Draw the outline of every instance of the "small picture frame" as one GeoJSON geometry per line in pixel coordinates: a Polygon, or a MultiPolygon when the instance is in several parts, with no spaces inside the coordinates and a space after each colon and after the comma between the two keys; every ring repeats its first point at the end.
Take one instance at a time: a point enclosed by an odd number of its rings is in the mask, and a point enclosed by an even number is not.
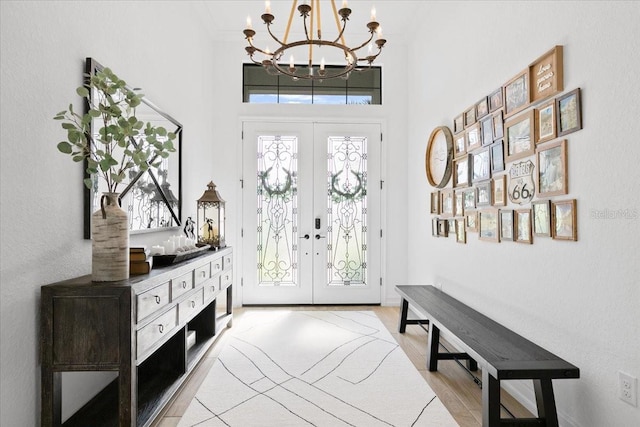
{"type": "Polygon", "coordinates": [[[489,112],[493,112],[503,107],[503,89],[504,88],[500,87],[497,89],[489,95],[488,100],[489,108],[489,112]]]}
{"type": "Polygon", "coordinates": [[[430,213],[432,214],[439,215],[440,213],[440,193],[439,191],[435,191],[430,193],[430,213]]]}
{"type": "Polygon", "coordinates": [[[439,237],[438,231],[438,225],[439,219],[437,218],[432,218],[432,236],[435,237],[439,237]]]}
{"type": "Polygon", "coordinates": [[[553,239],[562,240],[577,241],[577,224],[576,201],[575,199],[551,202],[551,211],[552,215],[551,220],[552,225],[551,227],[553,239]]]}
{"type": "Polygon", "coordinates": [[[499,210],[500,226],[500,241],[514,241],[514,223],[513,225],[514,217],[513,210],[504,210],[499,210]]]}
{"type": "Polygon", "coordinates": [[[480,121],[482,140],[482,146],[490,145],[494,141],[493,134],[493,119],[491,115],[480,121]]]}
{"type": "Polygon", "coordinates": [[[535,151],[534,136],[534,116],[533,110],[512,119],[505,123],[505,141],[506,145],[505,152],[507,163],[521,158],[533,155],[535,151]]]}
{"type": "Polygon", "coordinates": [[[502,110],[500,110],[495,113],[494,113],[492,117],[493,119],[493,132],[494,140],[500,139],[503,138],[504,134],[504,127],[503,114],[502,110]]]}
{"type": "Polygon", "coordinates": [[[464,190],[463,191],[463,208],[465,212],[471,209],[475,209],[476,207],[476,195],[477,193],[476,188],[472,187],[464,190]]]}
{"type": "Polygon", "coordinates": [[[465,220],[463,219],[457,219],[456,221],[455,219],[456,227],[456,242],[464,244],[466,244],[466,235],[465,220]]]}
{"type": "Polygon", "coordinates": [[[488,241],[499,242],[499,227],[498,209],[490,209],[488,210],[482,210],[478,211],[478,220],[479,239],[488,241]]]}
{"type": "Polygon", "coordinates": [[[440,191],[440,213],[442,217],[452,217],[454,214],[454,204],[453,189],[447,189],[440,191]]]}
{"type": "Polygon", "coordinates": [[[476,118],[479,119],[485,116],[489,113],[488,98],[484,96],[476,105],[476,118]]]}
{"type": "Polygon", "coordinates": [[[477,232],[478,228],[477,223],[477,211],[467,211],[465,215],[465,220],[466,230],[470,232],[477,232]]]}
{"type": "Polygon", "coordinates": [[[506,174],[501,176],[493,179],[493,206],[506,206],[507,197],[506,174]]]}
{"type": "Polygon", "coordinates": [[[491,155],[489,147],[486,147],[471,155],[473,156],[471,171],[472,178],[472,182],[478,182],[487,180],[491,178],[491,155]]]}
{"type": "Polygon", "coordinates": [[[454,216],[458,217],[464,215],[464,192],[462,191],[454,191],[454,202],[455,200],[454,209],[454,216]]]}
{"type": "Polygon", "coordinates": [[[555,99],[548,102],[535,109],[535,139],[536,143],[541,143],[556,138],[556,128],[555,99]]]}
{"type": "Polygon", "coordinates": [[[514,241],[522,243],[532,244],[531,215],[531,209],[518,209],[514,211],[514,241]]]}
{"type": "Polygon", "coordinates": [[[477,192],[476,203],[476,207],[488,206],[492,206],[492,183],[491,180],[480,183],[475,184],[477,192]]]}
{"type": "Polygon", "coordinates": [[[504,151],[504,146],[503,141],[504,140],[500,139],[489,147],[491,158],[491,170],[492,174],[503,171],[505,170],[504,151]]]}
{"type": "Polygon", "coordinates": [[[473,106],[468,109],[464,112],[464,123],[465,129],[476,123],[477,118],[476,113],[476,108],[474,104],[473,106]]]}
{"type": "Polygon", "coordinates": [[[447,219],[448,223],[448,237],[456,237],[456,219],[452,218],[448,218],[450,219],[447,219]]]}
{"type": "Polygon", "coordinates": [[[580,87],[574,90],[556,98],[557,131],[557,135],[558,137],[566,135],[576,131],[582,129],[581,108],[581,98],[580,87]]]}
{"type": "Polygon", "coordinates": [[[463,155],[466,154],[467,145],[466,138],[466,132],[462,132],[454,136],[454,157],[458,157],[463,155]]]}
{"type": "Polygon", "coordinates": [[[547,197],[566,194],[568,193],[568,178],[567,167],[566,140],[562,140],[555,142],[549,142],[538,147],[536,151],[537,169],[538,172],[536,186],[539,197],[547,197]]]}
{"type": "Polygon", "coordinates": [[[563,88],[563,46],[559,45],[544,54],[529,66],[530,71],[531,93],[531,102],[535,103],[562,92],[563,88]]]}
{"type": "Polygon", "coordinates": [[[454,118],[453,125],[453,130],[454,134],[458,134],[464,130],[464,116],[465,115],[461,114],[454,118]]]}
{"type": "Polygon", "coordinates": [[[551,205],[550,200],[540,200],[532,202],[532,219],[533,233],[535,236],[546,237],[551,237],[551,205]]]}
{"type": "Polygon", "coordinates": [[[465,131],[466,135],[467,147],[467,153],[482,146],[481,137],[479,123],[475,123],[467,128],[465,131]]]}
{"type": "Polygon", "coordinates": [[[456,188],[469,186],[471,182],[470,176],[471,174],[471,167],[470,163],[471,155],[465,155],[461,157],[453,160],[453,187],[456,188]]]}
{"type": "Polygon", "coordinates": [[[438,218],[437,221],[437,225],[438,237],[448,237],[449,228],[449,223],[447,219],[438,218]]]}
{"type": "Polygon", "coordinates": [[[514,77],[505,84],[503,88],[504,96],[504,103],[505,117],[508,117],[526,108],[530,104],[529,81],[529,70],[527,68],[514,77]]]}

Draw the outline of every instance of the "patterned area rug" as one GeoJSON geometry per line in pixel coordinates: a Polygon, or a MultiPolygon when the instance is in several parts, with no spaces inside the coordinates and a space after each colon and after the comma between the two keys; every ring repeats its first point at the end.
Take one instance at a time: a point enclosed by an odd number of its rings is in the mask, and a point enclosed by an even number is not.
{"type": "Polygon", "coordinates": [[[291,426],[458,426],[454,420],[375,314],[370,311],[265,311],[246,312],[228,333],[232,334],[181,420],[178,426],[272,426],[276,427],[291,426]]]}

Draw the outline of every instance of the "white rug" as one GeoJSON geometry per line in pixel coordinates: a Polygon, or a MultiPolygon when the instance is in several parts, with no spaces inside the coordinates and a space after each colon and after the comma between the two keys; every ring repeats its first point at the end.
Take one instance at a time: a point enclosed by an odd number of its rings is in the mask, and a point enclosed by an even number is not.
{"type": "Polygon", "coordinates": [[[370,311],[259,311],[246,312],[228,333],[232,334],[181,420],[178,426],[231,426],[235,427],[264,426],[282,427],[287,426],[454,426],[458,425],[374,313],[370,311]]]}

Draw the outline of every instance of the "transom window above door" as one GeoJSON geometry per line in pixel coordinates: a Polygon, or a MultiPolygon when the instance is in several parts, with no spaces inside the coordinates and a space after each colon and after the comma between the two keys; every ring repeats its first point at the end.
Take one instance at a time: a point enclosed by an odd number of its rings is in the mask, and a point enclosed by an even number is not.
{"type": "Polygon", "coordinates": [[[301,79],[295,80],[288,76],[268,74],[263,67],[253,64],[243,64],[243,103],[314,104],[342,104],[381,105],[381,67],[372,67],[366,70],[352,72],[347,79],[336,78],[322,81],[301,79]]]}

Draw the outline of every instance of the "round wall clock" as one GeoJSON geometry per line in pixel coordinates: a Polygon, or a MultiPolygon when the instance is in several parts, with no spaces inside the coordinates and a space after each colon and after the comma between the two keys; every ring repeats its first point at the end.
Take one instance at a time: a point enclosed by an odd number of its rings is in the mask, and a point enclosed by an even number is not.
{"type": "Polygon", "coordinates": [[[427,179],[431,185],[437,188],[444,188],[448,183],[452,174],[453,144],[453,136],[450,129],[446,126],[440,126],[433,130],[429,138],[426,153],[425,163],[427,179]]]}

